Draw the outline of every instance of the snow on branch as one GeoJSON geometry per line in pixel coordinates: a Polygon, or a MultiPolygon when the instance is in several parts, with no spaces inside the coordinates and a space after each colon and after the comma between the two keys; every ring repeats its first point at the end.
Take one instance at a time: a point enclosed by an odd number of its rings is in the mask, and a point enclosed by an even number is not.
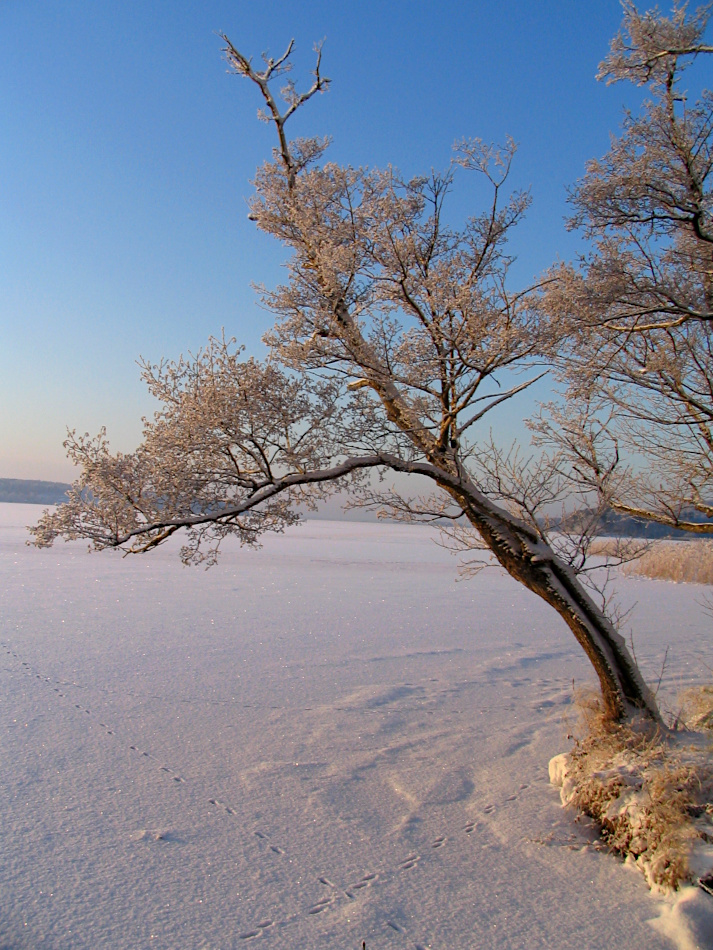
{"type": "Polygon", "coordinates": [[[701,54],[713,52],[713,46],[702,42],[713,5],[709,3],[698,8],[693,16],[688,14],[688,3],[675,2],[670,18],[662,17],[656,9],[640,14],[631,0],[624,0],[624,26],[612,41],[610,53],[600,65],[597,78],[606,80],[608,84],[623,80],[632,81],[638,85],[667,83],[675,70],[681,68],[680,58],[685,57],[692,59],[701,54]]]}

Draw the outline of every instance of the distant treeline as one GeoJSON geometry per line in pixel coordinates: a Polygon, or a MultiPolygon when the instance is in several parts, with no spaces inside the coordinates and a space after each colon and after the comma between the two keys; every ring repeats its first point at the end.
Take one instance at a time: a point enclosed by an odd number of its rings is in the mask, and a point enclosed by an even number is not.
{"type": "MultiPolygon", "coordinates": [[[[650,521],[639,519],[614,511],[610,509],[604,513],[593,532],[596,536],[611,537],[630,537],[655,540],[660,539],[686,539],[691,540],[692,536],[689,532],[684,531],[650,521]]],[[[550,527],[575,532],[590,519],[591,513],[585,509],[554,522],[550,521],[550,527]]],[[[694,522],[700,522],[704,520],[701,514],[693,510],[686,510],[681,513],[682,517],[694,522]]]]}
{"type": "Polygon", "coordinates": [[[17,479],[0,478],[0,503],[19,503],[53,505],[59,504],[66,501],[66,492],[71,488],[69,484],[39,480],[17,479]]]}

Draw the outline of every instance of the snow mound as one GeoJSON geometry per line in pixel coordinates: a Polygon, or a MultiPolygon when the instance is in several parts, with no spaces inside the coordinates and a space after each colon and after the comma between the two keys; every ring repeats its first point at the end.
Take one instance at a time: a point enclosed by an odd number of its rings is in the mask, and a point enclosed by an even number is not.
{"type": "Polygon", "coordinates": [[[649,921],[650,925],[661,935],[670,939],[678,950],[709,950],[713,945],[713,898],[698,888],[690,886],[681,889],[669,903],[661,905],[660,916],[649,921]]]}

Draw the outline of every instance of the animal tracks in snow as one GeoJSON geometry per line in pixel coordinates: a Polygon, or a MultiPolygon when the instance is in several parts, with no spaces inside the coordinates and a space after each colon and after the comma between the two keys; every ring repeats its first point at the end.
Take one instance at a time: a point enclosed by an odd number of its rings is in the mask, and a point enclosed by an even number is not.
{"type": "MultiPolygon", "coordinates": [[[[264,853],[268,851],[280,856],[285,855],[285,850],[277,844],[272,841],[270,835],[261,829],[253,830],[253,836],[266,845],[264,853]]],[[[207,799],[208,803],[219,810],[232,817],[238,817],[238,811],[228,804],[217,798],[212,797],[207,799]]]]}
{"type": "MultiPolygon", "coordinates": [[[[517,793],[509,796],[502,801],[501,805],[504,806],[516,801],[521,797],[521,793],[529,787],[529,783],[523,783],[520,787],[517,793]]],[[[482,810],[485,816],[492,816],[500,807],[498,804],[490,802],[482,810]]],[[[471,834],[478,823],[474,823],[469,832],[466,827],[466,833],[471,834]]]]}
{"type": "Polygon", "coordinates": [[[369,887],[378,879],[379,875],[375,872],[364,875],[357,883],[356,883],[349,886],[344,892],[350,900],[355,900],[357,893],[369,887]]]}
{"type": "MultiPolygon", "coordinates": [[[[28,662],[20,660],[18,654],[11,650],[7,644],[0,642],[0,647],[4,649],[7,654],[20,661],[20,665],[25,673],[48,685],[55,683],[51,690],[60,698],[68,698],[66,693],[62,691],[63,684],[59,681],[42,675],[31,667],[28,662]]],[[[166,765],[161,765],[158,769],[178,784],[182,784],[186,781],[182,776],[166,765]]],[[[128,746],[128,751],[154,762],[160,761],[153,754],[132,744],[128,746]]],[[[80,713],[93,718],[91,710],[80,703],[72,702],[71,706],[80,713]]],[[[110,736],[115,736],[115,732],[106,723],[93,719],[97,726],[110,736]]]]}
{"type": "MultiPolygon", "coordinates": [[[[221,801],[217,799],[213,798],[209,798],[208,803],[220,809],[224,810],[227,814],[232,815],[236,814],[235,810],[221,801]]],[[[257,832],[255,834],[260,837],[264,836],[257,832]]]]}
{"type": "Polygon", "coordinates": [[[319,901],[308,910],[308,915],[315,915],[321,913],[334,903],[334,897],[328,897],[330,898],[325,898],[319,901]]]}
{"type": "Polygon", "coordinates": [[[371,885],[378,877],[378,873],[370,873],[365,875],[358,883],[352,886],[352,890],[360,890],[371,885]]]}
{"type": "Polygon", "coordinates": [[[245,932],[239,934],[239,938],[245,940],[251,939],[262,935],[262,933],[274,925],[274,921],[267,919],[256,925],[255,929],[245,932]]]}
{"type": "MultiPolygon", "coordinates": [[[[529,786],[523,783],[517,792],[499,801],[486,801],[477,818],[472,815],[464,815],[461,824],[418,843],[419,851],[410,851],[393,864],[346,878],[347,884],[337,882],[336,875],[324,873],[311,879],[328,890],[325,896],[305,902],[302,909],[282,919],[264,918],[238,934],[239,940],[247,942],[267,935],[273,928],[281,930],[300,921],[319,919],[353,903],[370,900],[371,891],[403,874],[419,876],[419,866],[428,860],[440,860],[451,848],[461,846],[470,838],[478,838],[477,832],[487,820],[516,801],[529,786]]],[[[285,860],[286,849],[263,828],[246,827],[237,808],[207,791],[203,800],[216,813],[222,813],[240,833],[251,837],[260,853],[262,861],[285,860]]],[[[21,671],[51,688],[57,699],[68,700],[73,710],[118,742],[123,741],[108,724],[94,716],[90,708],[75,700],[76,690],[69,685],[41,674],[0,640],[0,648],[19,663],[21,671]]],[[[186,782],[181,775],[150,751],[132,742],[125,747],[129,755],[160,773],[167,781],[180,785],[186,782]]],[[[414,940],[394,907],[389,915],[382,916],[384,932],[400,938],[398,945],[413,950],[428,950],[428,944],[414,940]]],[[[301,887],[308,876],[300,872],[296,855],[291,855],[290,865],[295,875],[295,887],[301,887]]],[[[151,836],[151,840],[165,840],[163,835],[146,832],[143,837],[151,836]]]]}
{"type": "Polygon", "coordinates": [[[400,870],[409,870],[413,868],[417,865],[420,860],[420,855],[416,854],[412,854],[401,862],[398,866],[400,870]]]}

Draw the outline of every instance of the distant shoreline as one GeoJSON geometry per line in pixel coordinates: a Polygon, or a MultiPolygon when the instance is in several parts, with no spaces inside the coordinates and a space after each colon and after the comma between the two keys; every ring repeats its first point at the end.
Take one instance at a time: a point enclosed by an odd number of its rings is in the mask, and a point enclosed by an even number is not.
{"type": "Polygon", "coordinates": [[[5,503],[56,505],[66,501],[66,493],[71,487],[68,483],[64,483],[40,480],[0,478],[0,502],[5,503]]]}
{"type": "MultiPolygon", "coordinates": [[[[66,494],[71,487],[68,483],[40,480],[0,478],[0,503],[36,504],[41,505],[58,505],[67,501],[66,494]]],[[[603,519],[596,534],[600,537],[638,537],[652,540],[667,539],[692,539],[687,532],[609,511],[603,519]]],[[[355,522],[375,522],[379,520],[375,512],[359,508],[343,510],[342,504],[349,499],[345,496],[337,495],[322,502],[317,511],[303,511],[303,516],[308,520],[329,520],[355,522]]],[[[577,526],[567,524],[568,519],[564,519],[560,525],[553,524],[551,528],[567,530],[577,526]]]]}

